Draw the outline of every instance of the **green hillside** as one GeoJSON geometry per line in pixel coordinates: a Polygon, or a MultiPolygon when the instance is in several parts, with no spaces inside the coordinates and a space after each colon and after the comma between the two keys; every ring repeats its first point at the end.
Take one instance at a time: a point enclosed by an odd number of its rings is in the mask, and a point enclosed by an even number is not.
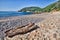
{"type": "Polygon", "coordinates": [[[39,7],[26,7],[24,8],[18,11],[21,12],[41,12],[43,10],[39,7]]]}
{"type": "Polygon", "coordinates": [[[54,10],[59,11],[60,9],[60,0],[56,2],[52,4],[51,4],[44,8],[43,9],[39,7],[27,7],[23,8],[17,12],[38,12],[36,13],[45,12],[50,12],[54,10]]]}
{"type": "Polygon", "coordinates": [[[60,0],[54,3],[49,5],[42,10],[45,12],[49,12],[54,10],[59,11],[60,9],[60,0]]]}

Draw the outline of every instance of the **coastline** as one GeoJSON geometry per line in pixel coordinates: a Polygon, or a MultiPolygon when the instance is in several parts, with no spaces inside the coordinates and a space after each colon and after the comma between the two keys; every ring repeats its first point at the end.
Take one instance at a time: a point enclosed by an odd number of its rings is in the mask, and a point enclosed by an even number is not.
{"type": "Polygon", "coordinates": [[[43,14],[35,14],[29,15],[17,16],[5,18],[0,19],[0,25],[1,23],[0,27],[2,25],[3,26],[4,25],[8,25],[12,27],[13,27],[13,23],[16,27],[16,24],[18,26],[22,25],[20,26],[28,24],[29,22],[36,23],[40,22],[46,19],[47,19],[52,16],[58,15],[60,14],[52,14],[48,13],[50,14],[46,13],[41,13],[43,14]]]}
{"type": "Polygon", "coordinates": [[[9,17],[0,19],[0,38],[4,38],[5,36],[5,32],[4,34],[5,31],[10,29],[13,28],[24,25],[28,24],[30,22],[36,22],[38,18],[39,20],[38,21],[42,21],[43,19],[44,18],[40,19],[39,19],[41,17],[37,17],[37,14],[31,14],[33,15],[29,15],[19,16],[9,17]]]}
{"type": "MultiPolygon", "coordinates": [[[[10,17],[5,19],[1,19],[0,22],[0,26],[1,30],[0,28],[1,34],[0,32],[1,35],[0,35],[2,38],[2,34],[1,33],[3,32],[4,35],[3,36],[6,34],[4,32],[9,29],[21,26],[28,24],[29,22],[36,23],[34,24],[39,25],[39,23],[44,21],[45,20],[50,18],[55,17],[59,18],[59,16],[60,14],[52,14],[48,13],[50,14],[44,13],[40,14],[36,14],[28,15],[20,16],[10,17]]],[[[57,18],[55,18],[55,19],[56,19],[57,18]]]]}

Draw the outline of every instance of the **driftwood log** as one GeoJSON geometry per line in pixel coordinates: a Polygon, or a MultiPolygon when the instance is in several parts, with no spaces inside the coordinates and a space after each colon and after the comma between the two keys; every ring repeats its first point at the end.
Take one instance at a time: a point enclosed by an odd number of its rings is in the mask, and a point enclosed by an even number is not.
{"type": "Polygon", "coordinates": [[[19,34],[24,34],[29,32],[37,28],[37,26],[33,23],[29,23],[29,24],[23,27],[17,27],[10,30],[8,30],[4,33],[6,33],[6,36],[11,37],[12,37],[19,34]]]}

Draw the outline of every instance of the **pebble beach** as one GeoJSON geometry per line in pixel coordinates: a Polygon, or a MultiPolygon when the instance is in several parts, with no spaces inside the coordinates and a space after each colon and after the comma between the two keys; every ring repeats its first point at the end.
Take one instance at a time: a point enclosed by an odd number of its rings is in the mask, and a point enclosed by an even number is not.
{"type": "MultiPolygon", "coordinates": [[[[60,40],[60,20],[59,22],[60,18],[60,12],[56,12],[52,13],[48,13],[36,14],[22,16],[18,16],[5,18],[3,19],[4,18],[0,19],[0,38],[3,40],[60,40]],[[7,35],[6,37],[4,31],[5,33],[5,31],[16,27],[20,27],[24,25],[29,24],[29,22],[35,23],[35,25],[36,25],[40,28],[38,28],[34,30],[32,30],[32,31],[22,35],[22,34],[17,35],[11,38],[10,39],[7,35]]],[[[33,27],[33,26],[32,25],[32,27],[33,27]]]]}

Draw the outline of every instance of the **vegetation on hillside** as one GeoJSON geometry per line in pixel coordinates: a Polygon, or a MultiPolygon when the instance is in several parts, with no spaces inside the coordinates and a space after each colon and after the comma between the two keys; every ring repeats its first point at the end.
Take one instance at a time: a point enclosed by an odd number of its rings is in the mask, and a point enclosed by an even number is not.
{"type": "Polygon", "coordinates": [[[54,3],[49,5],[42,10],[45,12],[49,12],[54,10],[59,11],[60,9],[60,0],[54,3]]]}
{"type": "Polygon", "coordinates": [[[21,12],[41,12],[43,10],[39,7],[26,7],[24,8],[18,11],[21,12]]]}
{"type": "Polygon", "coordinates": [[[54,10],[59,11],[60,9],[60,0],[56,2],[52,4],[51,4],[44,8],[43,9],[39,7],[26,7],[18,11],[21,12],[38,12],[36,13],[45,12],[50,12],[54,10]]]}

